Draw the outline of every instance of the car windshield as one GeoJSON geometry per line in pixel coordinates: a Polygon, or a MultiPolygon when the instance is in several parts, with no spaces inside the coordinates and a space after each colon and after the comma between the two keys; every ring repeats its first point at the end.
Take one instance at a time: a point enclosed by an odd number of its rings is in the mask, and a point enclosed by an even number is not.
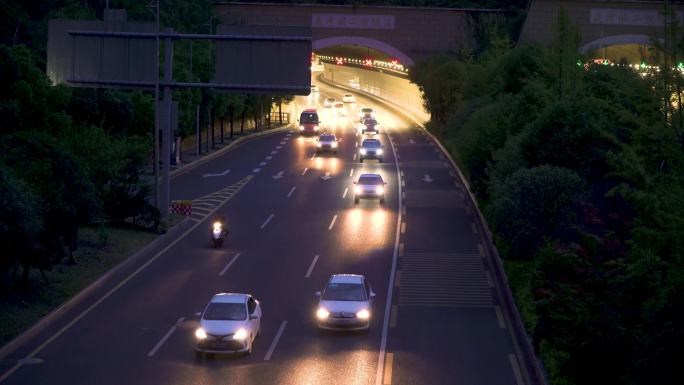
{"type": "Polygon", "coordinates": [[[378,185],[382,184],[382,179],[377,176],[361,176],[358,181],[357,183],[361,185],[378,185]]]}
{"type": "Polygon", "coordinates": [[[333,103],[331,102],[335,102],[335,99],[333,98],[328,98],[327,101],[333,103]]]}
{"type": "Polygon", "coordinates": [[[375,140],[364,140],[362,144],[362,147],[367,148],[379,148],[381,145],[379,141],[375,140]]]}
{"type": "Polygon", "coordinates": [[[363,284],[337,283],[329,283],[323,294],[322,300],[339,301],[366,301],[366,296],[363,284]]]}
{"type": "Polygon", "coordinates": [[[305,123],[312,123],[317,124],[318,122],[318,117],[316,113],[309,113],[305,112],[301,114],[300,118],[300,122],[304,124],[305,123]]]}
{"type": "Polygon", "coordinates": [[[350,98],[348,97],[352,97],[352,95],[350,94],[346,94],[343,96],[350,98]]]}
{"type": "Polygon", "coordinates": [[[335,139],[336,138],[332,135],[321,135],[319,139],[321,141],[334,141],[335,139]]]}
{"type": "Polygon", "coordinates": [[[242,303],[223,303],[211,302],[205,311],[203,319],[208,320],[245,320],[247,317],[246,306],[242,303]]]}
{"type": "Polygon", "coordinates": [[[365,125],[369,126],[373,126],[377,124],[377,121],[373,119],[365,119],[364,122],[365,125]]]}
{"type": "Polygon", "coordinates": [[[364,108],[363,107],[362,112],[367,113],[372,113],[373,109],[372,111],[372,108],[364,108]]]}

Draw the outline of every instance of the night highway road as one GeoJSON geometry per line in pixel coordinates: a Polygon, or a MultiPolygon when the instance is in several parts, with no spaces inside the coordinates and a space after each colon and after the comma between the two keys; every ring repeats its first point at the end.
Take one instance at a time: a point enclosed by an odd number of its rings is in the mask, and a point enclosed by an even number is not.
{"type": "MultiPolygon", "coordinates": [[[[66,309],[56,321],[4,360],[0,369],[3,384],[417,384],[522,385],[515,349],[482,248],[483,239],[454,170],[430,138],[405,117],[358,93],[355,104],[345,103],[346,116],[331,117],[321,111],[322,126],[342,139],[338,155],[315,155],[315,140],[300,137],[296,126],[251,140],[172,179],[172,199],[194,199],[195,214],[187,231],[117,276],[115,281],[100,288],[77,308],[66,309]],[[264,332],[256,339],[252,356],[197,358],[193,349],[199,314],[213,294],[221,292],[249,292],[262,302],[264,332]],[[331,273],[365,274],[377,295],[371,309],[371,326],[369,332],[347,333],[321,332],[316,327],[316,291],[321,290],[331,273]],[[372,106],[382,127],[379,137],[385,147],[384,163],[358,161],[357,109],[372,106]],[[388,184],[385,205],[370,199],[354,205],[353,182],[364,172],[378,172],[388,184]],[[227,216],[231,232],[222,248],[214,249],[209,240],[210,216],[219,209],[227,216]]],[[[319,82],[320,92],[296,99],[297,113],[307,107],[322,108],[325,96],[341,100],[345,91],[319,82]]]]}

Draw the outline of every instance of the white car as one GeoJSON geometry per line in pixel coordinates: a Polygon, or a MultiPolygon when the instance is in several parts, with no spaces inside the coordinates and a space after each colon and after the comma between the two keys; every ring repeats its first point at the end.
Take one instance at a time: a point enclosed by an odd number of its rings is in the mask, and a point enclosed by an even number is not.
{"type": "Polygon", "coordinates": [[[338,144],[339,146],[338,140],[334,134],[321,134],[317,140],[317,146],[316,153],[318,154],[327,151],[333,152],[334,154],[338,154],[338,144]]]}
{"type": "Polygon", "coordinates": [[[333,98],[326,98],[324,102],[324,107],[331,107],[335,104],[336,100],[333,98]]]}
{"type": "Polygon", "coordinates": [[[254,340],[261,332],[261,323],[262,313],[260,303],[249,294],[224,293],[214,295],[202,313],[199,328],[195,329],[196,344],[195,351],[200,358],[206,353],[244,353],[251,354],[254,340]]]}
{"type": "Polygon", "coordinates": [[[358,204],[361,198],[375,199],[379,199],[380,204],[384,204],[385,200],[385,187],[386,183],[379,174],[372,174],[361,174],[358,180],[354,184],[354,203],[358,204]]]}
{"type": "Polygon", "coordinates": [[[355,97],[351,94],[344,94],[343,97],[343,102],[346,103],[355,103],[355,97]]]}
{"type": "Polygon", "coordinates": [[[365,330],[369,328],[371,315],[372,301],[375,295],[371,288],[370,284],[364,276],[353,274],[337,274],[331,276],[324,290],[315,294],[320,298],[316,314],[318,327],[323,329],[336,330],[365,330]]]}

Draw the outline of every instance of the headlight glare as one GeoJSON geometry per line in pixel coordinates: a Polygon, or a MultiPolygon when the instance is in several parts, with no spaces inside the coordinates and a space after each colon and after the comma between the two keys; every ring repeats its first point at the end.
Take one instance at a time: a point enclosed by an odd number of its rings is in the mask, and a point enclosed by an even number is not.
{"type": "Polygon", "coordinates": [[[302,125],[300,125],[299,128],[300,130],[304,130],[304,126],[302,125]]]}
{"type": "Polygon", "coordinates": [[[361,149],[360,152],[361,155],[365,155],[367,153],[366,149],[361,149]]]}
{"type": "Polygon", "coordinates": [[[361,187],[360,186],[356,186],[354,189],[355,194],[361,194],[363,191],[361,187]]]}
{"type": "Polygon", "coordinates": [[[244,328],[240,328],[235,334],[234,332],[233,339],[236,340],[243,340],[247,338],[247,332],[244,328]]]}
{"type": "Polygon", "coordinates": [[[205,339],[207,338],[207,334],[206,333],[202,328],[197,328],[195,332],[195,336],[199,339],[205,339]]]}
{"type": "Polygon", "coordinates": [[[382,155],[383,151],[382,149],[377,149],[376,154],[378,155],[382,155]]]}
{"type": "Polygon", "coordinates": [[[332,142],[331,145],[331,147],[335,148],[338,147],[338,143],[336,142],[332,142]]]}
{"type": "Polygon", "coordinates": [[[318,319],[325,319],[329,316],[329,312],[325,309],[323,308],[319,308],[316,314],[318,319]]]}
{"type": "Polygon", "coordinates": [[[364,309],[356,313],[357,318],[364,319],[369,319],[370,315],[369,311],[366,309],[364,309]]]}
{"type": "Polygon", "coordinates": [[[384,187],[380,187],[380,186],[376,188],[376,194],[380,195],[383,194],[384,194],[384,187]]]}

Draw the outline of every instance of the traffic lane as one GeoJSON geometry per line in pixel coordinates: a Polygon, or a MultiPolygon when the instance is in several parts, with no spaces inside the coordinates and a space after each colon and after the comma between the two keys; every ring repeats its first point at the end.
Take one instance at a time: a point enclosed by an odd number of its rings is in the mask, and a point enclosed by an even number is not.
{"type": "MultiPolygon", "coordinates": [[[[300,382],[289,377],[291,373],[301,372],[300,366],[310,367],[311,352],[349,352],[344,355],[352,358],[357,362],[361,357],[359,352],[364,352],[362,363],[372,369],[359,378],[373,378],[377,356],[367,352],[377,350],[377,337],[343,339],[349,344],[341,343],[337,340],[320,339],[313,324],[313,311],[315,304],[314,292],[322,287],[322,283],[311,286],[311,280],[304,279],[304,267],[300,265],[300,270],[296,280],[284,282],[278,285],[289,292],[298,291],[300,282],[306,286],[302,295],[297,295],[298,300],[287,307],[294,309],[287,317],[288,325],[278,345],[278,351],[287,352],[284,358],[278,359],[276,354],[268,367],[260,366],[258,373],[248,372],[248,378],[255,383],[285,383],[289,381],[300,382]],[[308,306],[301,306],[305,300],[308,306]]],[[[347,264],[349,253],[344,250],[344,244],[340,247],[333,245],[331,251],[331,240],[337,237],[335,231],[318,236],[328,222],[309,223],[305,220],[298,220],[306,211],[319,212],[335,205],[321,200],[304,199],[301,205],[291,208],[290,216],[297,218],[296,227],[291,223],[274,221],[269,225],[275,233],[291,232],[298,231],[314,235],[306,245],[311,247],[321,246],[315,249],[322,256],[320,264],[314,271],[316,275],[326,278],[330,274],[336,272],[338,268],[328,270],[322,266],[331,260],[347,264]]],[[[349,365],[336,354],[333,360],[317,358],[319,365],[316,372],[324,378],[333,378],[349,365]]],[[[314,195],[326,186],[331,185],[317,179],[304,177],[304,182],[299,184],[301,193],[314,195]]],[[[264,314],[271,319],[278,318],[274,309],[270,309],[265,304],[282,301],[282,289],[274,293],[279,297],[271,300],[263,293],[260,297],[264,304],[264,314]]],[[[208,363],[217,379],[224,376],[223,366],[217,366],[213,363],[208,363]]],[[[389,243],[383,250],[387,265],[391,260],[391,246],[389,243]]],[[[258,355],[236,363],[242,368],[247,362],[258,361],[258,355]]],[[[279,251],[287,250],[287,244],[271,246],[279,251]]],[[[387,280],[388,267],[378,269],[385,272],[379,280],[387,280]]],[[[365,269],[353,267],[349,268],[339,267],[343,271],[357,271],[365,269]]],[[[326,193],[320,194],[324,197],[334,197],[339,201],[343,201],[339,196],[326,193]]],[[[281,275],[266,278],[270,282],[277,282],[281,275]]],[[[231,272],[239,277],[249,274],[241,274],[239,268],[231,272]]],[[[186,347],[178,362],[184,362],[186,347]]],[[[308,257],[313,256],[314,250],[308,250],[308,257]]],[[[398,205],[398,199],[395,195],[391,199],[398,205]]],[[[307,251],[301,252],[299,247],[297,253],[307,255],[307,251]]],[[[231,376],[238,384],[241,379],[231,376]]],[[[234,361],[220,361],[232,365],[234,361]]],[[[373,272],[367,272],[373,280],[373,272]]],[[[373,327],[379,330],[379,323],[373,327]]],[[[334,188],[341,189],[340,183],[334,188]]],[[[259,350],[259,342],[254,347],[259,350]]],[[[179,378],[188,378],[184,375],[179,378]]]]}
{"type": "Polygon", "coordinates": [[[500,328],[494,311],[490,308],[443,307],[439,308],[419,306],[398,306],[398,328],[391,336],[391,345],[394,356],[392,383],[423,385],[422,384],[518,385],[512,371],[508,353],[513,351],[505,329],[500,328]]]}
{"type": "Polygon", "coordinates": [[[287,142],[293,134],[289,131],[284,131],[249,140],[249,141],[229,150],[225,153],[171,179],[171,193],[172,199],[194,199],[215,192],[236,182],[260,166],[261,162],[287,162],[287,151],[282,151],[286,146],[282,142],[287,142]]]}

